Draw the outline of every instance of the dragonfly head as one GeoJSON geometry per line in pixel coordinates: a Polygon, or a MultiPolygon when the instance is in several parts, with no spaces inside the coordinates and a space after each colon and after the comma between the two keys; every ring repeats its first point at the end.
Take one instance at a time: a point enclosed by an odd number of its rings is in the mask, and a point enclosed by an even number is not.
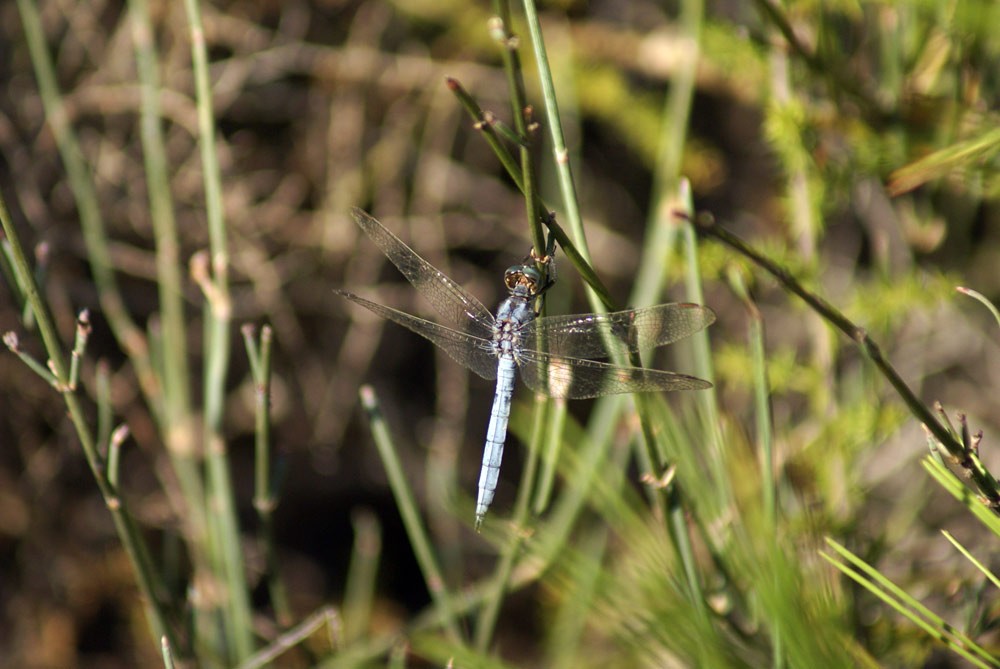
{"type": "Polygon", "coordinates": [[[534,296],[539,292],[542,281],[541,273],[535,268],[529,265],[520,265],[511,267],[506,270],[504,280],[508,290],[512,293],[527,296],[534,296]]]}

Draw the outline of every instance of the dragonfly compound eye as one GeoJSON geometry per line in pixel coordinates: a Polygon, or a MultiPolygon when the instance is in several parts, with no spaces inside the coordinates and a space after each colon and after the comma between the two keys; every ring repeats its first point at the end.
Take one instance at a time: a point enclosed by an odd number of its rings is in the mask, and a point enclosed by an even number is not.
{"type": "Polygon", "coordinates": [[[518,282],[521,269],[522,268],[514,266],[507,269],[504,276],[504,283],[508,289],[512,289],[518,282]]]}
{"type": "Polygon", "coordinates": [[[529,293],[533,294],[538,291],[538,287],[541,283],[541,274],[534,268],[527,265],[521,265],[508,268],[505,273],[505,284],[509,290],[513,290],[516,286],[524,286],[529,293]]]}
{"type": "Polygon", "coordinates": [[[504,280],[506,287],[511,290],[518,286],[522,285],[528,287],[529,291],[533,291],[540,281],[540,277],[538,273],[535,269],[528,266],[521,265],[508,268],[505,273],[504,280]]]}
{"type": "Polygon", "coordinates": [[[525,266],[522,270],[524,280],[533,290],[539,286],[541,282],[541,275],[538,270],[533,267],[525,266]]]}

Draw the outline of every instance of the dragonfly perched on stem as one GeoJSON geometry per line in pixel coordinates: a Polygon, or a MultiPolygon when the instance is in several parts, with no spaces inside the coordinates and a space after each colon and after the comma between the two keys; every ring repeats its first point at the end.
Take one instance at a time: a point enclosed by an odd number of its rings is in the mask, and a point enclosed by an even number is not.
{"type": "Polygon", "coordinates": [[[713,323],[716,315],[708,307],[687,303],[672,303],[603,314],[583,314],[537,317],[533,302],[548,285],[532,261],[506,269],[504,281],[509,293],[494,315],[477,299],[425,260],[369,214],[356,208],[351,212],[358,225],[405,277],[434,307],[444,324],[435,323],[365,299],[342,289],[335,292],[384,318],[404,326],[440,347],[454,360],[487,380],[496,380],[497,385],[486,438],[476,506],[477,531],[494,497],[505,441],[516,369],[529,389],[555,398],[580,399],[620,393],[707,389],[712,386],[707,380],[672,372],[616,365],[591,358],[612,358],[675,342],[713,323]]]}

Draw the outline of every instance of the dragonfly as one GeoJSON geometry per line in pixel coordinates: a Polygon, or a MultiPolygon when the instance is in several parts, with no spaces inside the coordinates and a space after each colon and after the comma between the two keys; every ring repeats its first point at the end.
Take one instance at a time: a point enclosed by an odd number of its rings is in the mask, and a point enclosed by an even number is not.
{"type": "Polygon", "coordinates": [[[504,281],[509,294],[493,315],[479,300],[416,253],[375,218],[355,207],[351,215],[362,230],[436,311],[442,322],[433,322],[363,298],[340,288],[334,292],[386,319],[403,326],[434,343],[457,362],[486,380],[496,380],[496,390],[487,430],[477,495],[475,528],[479,529],[495,495],[504,447],[516,373],[531,390],[558,399],[593,398],[609,394],[708,389],[712,384],[700,378],[673,372],[611,364],[593,358],[616,358],[678,341],[714,323],[715,315],[709,307],[688,303],[672,303],[608,313],[538,316],[533,303],[549,285],[531,258],[506,270],[504,281]]]}

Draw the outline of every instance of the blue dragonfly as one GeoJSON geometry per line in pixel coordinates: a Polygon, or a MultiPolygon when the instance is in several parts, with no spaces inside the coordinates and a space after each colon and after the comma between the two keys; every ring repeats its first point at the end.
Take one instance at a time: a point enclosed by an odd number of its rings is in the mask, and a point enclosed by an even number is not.
{"type": "Polygon", "coordinates": [[[709,326],[716,318],[711,308],[689,303],[673,303],[602,314],[586,314],[537,317],[533,304],[538,296],[548,285],[532,260],[506,269],[504,280],[509,293],[494,315],[477,299],[421,257],[373,217],[356,207],[351,213],[359,226],[406,278],[434,307],[444,324],[438,324],[368,300],[343,290],[334,291],[384,318],[399,324],[434,343],[460,364],[488,380],[496,380],[496,391],[486,436],[476,507],[476,529],[480,527],[496,490],[510,411],[516,369],[529,389],[555,398],[582,399],[612,394],[711,388],[709,381],[677,373],[636,367],[623,367],[590,358],[610,358],[672,343],[709,326]]]}

